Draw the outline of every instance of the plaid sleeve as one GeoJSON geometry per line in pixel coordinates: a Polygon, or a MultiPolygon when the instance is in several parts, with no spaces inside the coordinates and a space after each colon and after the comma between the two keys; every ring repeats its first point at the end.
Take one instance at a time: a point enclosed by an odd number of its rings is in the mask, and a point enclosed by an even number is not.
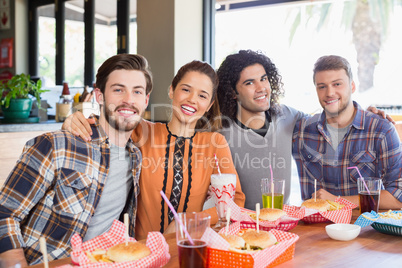
{"type": "Polygon", "coordinates": [[[381,141],[380,147],[379,166],[378,168],[384,172],[383,182],[385,189],[391,193],[395,198],[402,202],[402,143],[401,143],[394,127],[392,125],[389,130],[386,132],[384,137],[381,141]]]}
{"type": "Polygon", "coordinates": [[[25,247],[25,244],[21,233],[20,222],[23,221],[30,211],[43,196],[47,188],[52,184],[53,175],[51,170],[53,149],[52,142],[47,134],[43,134],[27,142],[21,155],[16,165],[11,172],[0,192],[0,253],[11,249],[25,247]]]}

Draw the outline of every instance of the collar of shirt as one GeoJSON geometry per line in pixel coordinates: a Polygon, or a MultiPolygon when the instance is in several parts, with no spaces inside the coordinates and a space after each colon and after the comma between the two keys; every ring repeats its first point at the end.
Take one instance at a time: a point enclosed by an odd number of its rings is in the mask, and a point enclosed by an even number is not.
{"type": "MultiPolygon", "coordinates": [[[[353,101],[353,104],[356,109],[356,113],[351,125],[354,127],[354,128],[363,130],[364,128],[365,112],[357,102],[353,101]]],[[[324,128],[326,121],[326,116],[324,111],[322,112],[317,124],[317,128],[323,133],[324,132],[324,128]]]]}

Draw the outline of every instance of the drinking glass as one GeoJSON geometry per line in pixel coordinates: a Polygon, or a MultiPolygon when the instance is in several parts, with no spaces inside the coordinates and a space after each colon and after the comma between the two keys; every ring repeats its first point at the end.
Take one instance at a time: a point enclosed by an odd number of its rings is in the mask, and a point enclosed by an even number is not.
{"type": "Polygon", "coordinates": [[[226,226],[226,220],[227,204],[230,199],[234,199],[236,183],[236,174],[211,174],[211,188],[212,194],[219,219],[217,223],[214,227],[215,230],[218,230],[226,226]]]}
{"type": "Polygon", "coordinates": [[[201,239],[205,231],[210,225],[210,220],[211,216],[204,212],[187,212],[185,213],[178,213],[179,218],[182,222],[184,226],[181,226],[177,220],[175,224],[176,228],[176,237],[178,248],[178,252],[180,268],[201,267],[199,268],[206,267],[207,263],[207,246],[206,242],[201,239]],[[190,240],[187,234],[189,235],[194,244],[191,244],[190,240]],[[188,231],[186,233],[183,227],[188,231]]]}
{"type": "Polygon", "coordinates": [[[380,200],[380,195],[382,183],[382,180],[378,178],[373,178],[367,177],[362,180],[360,177],[357,181],[358,188],[359,202],[359,208],[360,214],[366,212],[370,212],[373,210],[376,212],[378,212],[380,200]]]}
{"type": "Polygon", "coordinates": [[[271,179],[267,178],[263,178],[262,180],[261,178],[261,189],[263,205],[264,208],[272,208],[272,200],[274,204],[274,208],[281,209],[283,208],[284,192],[285,181],[284,180],[274,179],[273,182],[273,190],[274,195],[272,199],[272,183],[271,179]]]}

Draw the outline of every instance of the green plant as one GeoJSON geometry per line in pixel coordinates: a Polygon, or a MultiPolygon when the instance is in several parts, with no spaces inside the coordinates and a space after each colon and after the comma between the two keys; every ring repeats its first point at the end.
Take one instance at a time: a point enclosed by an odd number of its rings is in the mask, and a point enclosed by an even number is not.
{"type": "Polygon", "coordinates": [[[11,79],[6,82],[0,84],[0,104],[6,108],[8,108],[10,103],[10,99],[25,99],[29,98],[29,95],[35,97],[39,108],[41,106],[40,95],[45,92],[50,91],[41,89],[42,83],[41,79],[36,82],[32,81],[29,75],[22,73],[20,74],[14,75],[11,79]]]}

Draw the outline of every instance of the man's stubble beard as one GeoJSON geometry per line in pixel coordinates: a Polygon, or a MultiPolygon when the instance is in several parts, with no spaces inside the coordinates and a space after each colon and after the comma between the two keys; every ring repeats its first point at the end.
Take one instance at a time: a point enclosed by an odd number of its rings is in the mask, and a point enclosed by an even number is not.
{"type": "Polygon", "coordinates": [[[123,119],[123,122],[119,121],[121,120],[116,120],[116,116],[112,115],[114,111],[115,111],[121,107],[128,107],[126,106],[118,106],[112,111],[106,107],[104,107],[104,115],[107,123],[113,128],[118,131],[120,131],[129,132],[134,130],[140,121],[143,117],[145,112],[145,109],[140,115],[137,107],[131,106],[130,109],[134,109],[137,113],[138,117],[138,119],[136,118],[128,121],[123,118],[119,118],[119,119],[123,119]]]}

